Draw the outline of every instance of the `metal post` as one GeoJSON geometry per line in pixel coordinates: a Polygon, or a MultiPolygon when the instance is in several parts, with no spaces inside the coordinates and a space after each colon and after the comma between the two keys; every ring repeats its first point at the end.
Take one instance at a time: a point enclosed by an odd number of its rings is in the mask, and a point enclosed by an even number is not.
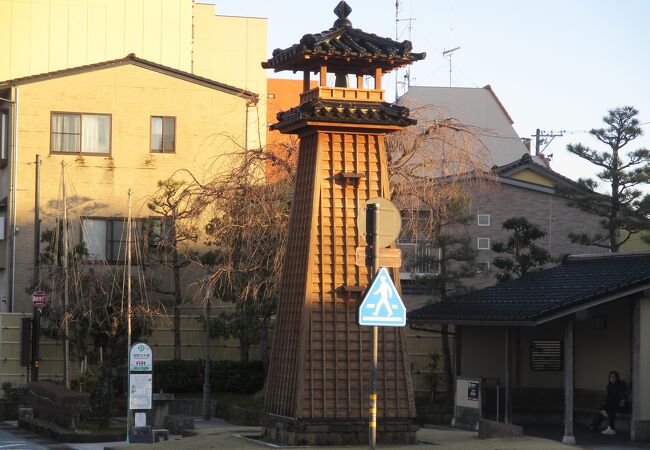
{"type": "Polygon", "coordinates": [[[65,162],[62,160],[62,190],[63,222],[62,230],[63,248],[63,256],[62,254],[64,277],[64,309],[63,313],[64,327],[64,383],[66,388],[70,390],[69,365],[69,357],[70,353],[69,344],[69,326],[68,322],[67,311],[69,304],[69,284],[68,261],[67,203],[66,179],[65,174],[65,162]]]}
{"type": "Polygon", "coordinates": [[[632,315],[632,369],[631,380],[632,412],[630,420],[630,439],[637,442],[643,438],[639,435],[639,428],[641,417],[641,366],[642,362],[641,341],[641,301],[647,302],[646,294],[643,299],[637,298],[633,300],[632,315]]]}
{"type": "Polygon", "coordinates": [[[573,316],[566,319],[565,328],[564,375],[565,406],[564,411],[564,435],[562,441],[564,444],[575,445],[576,443],[574,432],[573,420],[574,404],[574,327],[573,316]]]}
{"type": "MultiPolygon", "coordinates": [[[[40,264],[40,204],[39,200],[40,194],[40,155],[37,154],[35,161],[35,201],[34,224],[34,286],[37,291],[39,286],[40,264]]],[[[40,363],[40,310],[34,305],[32,320],[32,354],[31,381],[38,381],[38,375],[40,363]]]]}
{"type": "Polygon", "coordinates": [[[499,422],[500,412],[500,380],[501,379],[497,378],[496,391],[496,421],[499,422]]]}
{"type": "Polygon", "coordinates": [[[504,423],[508,424],[512,424],[513,416],[513,403],[512,394],[513,380],[512,378],[513,354],[512,350],[513,332],[511,327],[506,327],[505,334],[505,386],[504,423]]]}
{"type": "MultiPolygon", "coordinates": [[[[369,449],[374,450],[376,447],[377,406],[377,381],[376,383],[377,367],[378,327],[374,325],[371,329],[371,351],[372,355],[371,362],[371,381],[370,400],[369,423],[369,449]]],[[[371,262],[372,266],[371,278],[377,274],[378,270],[377,227],[378,211],[379,205],[375,204],[368,204],[366,211],[366,234],[368,238],[368,242],[371,246],[372,250],[371,262]]]]}
{"type": "Polygon", "coordinates": [[[540,144],[541,146],[540,138],[541,140],[540,132],[540,128],[536,129],[535,142],[535,155],[538,156],[539,156],[540,152],[540,144]]]}
{"type": "Polygon", "coordinates": [[[131,369],[130,364],[132,333],[132,309],[131,286],[131,251],[132,229],[131,207],[132,199],[132,192],[129,188],[128,193],[127,222],[126,262],[127,276],[127,351],[128,385],[127,412],[127,443],[129,443],[129,435],[131,431],[132,423],[132,416],[130,406],[130,402],[131,388],[130,383],[131,369]]]}
{"type": "Polygon", "coordinates": [[[211,303],[209,281],[209,274],[207,269],[204,278],[205,299],[204,300],[205,329],[204,352],[204,373],[203,396],[203,418],[206,420],[210,420],[211,416],[210,405],[210,362],[209,351],[210,329],[210,317],[211,303]]]}

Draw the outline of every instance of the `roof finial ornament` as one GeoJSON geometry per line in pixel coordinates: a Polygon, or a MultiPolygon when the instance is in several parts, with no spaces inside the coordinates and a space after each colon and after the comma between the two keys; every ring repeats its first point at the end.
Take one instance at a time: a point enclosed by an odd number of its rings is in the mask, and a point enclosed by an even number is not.
{"type": "Polygon", "coordinates": [[[340,1],[334,10],[334,12],[338,18],[334,23],[333,28],[349,27],[353,27],[351,21],[347,18],[350,14],[352,10],[350,6],[344,1],[340,1]]]}

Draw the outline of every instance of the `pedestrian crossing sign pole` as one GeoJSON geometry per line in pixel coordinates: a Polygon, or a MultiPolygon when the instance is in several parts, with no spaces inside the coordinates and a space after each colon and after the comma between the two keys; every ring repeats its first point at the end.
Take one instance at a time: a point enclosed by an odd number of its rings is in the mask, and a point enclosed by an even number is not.
{"type": "MultiPolygon", "coordinates": [[[[378,326],[385,326],[401,327],[406,325],[406,309],[394,284],[387,269],[378,267],[379,242],[378,237],[380,202],[374,202],[370,200],[365,205],[366,212],[365,216],[366,238],[367,244],[372,248],[371,271],[374,277],[364,296],[363,300],[358,309],[358,323],[362,326],[371,326],[371,380],[369,416],[369,449],[374,450],[376,446],[377,408],[377,385],[376,381],[378,353],[378,326]]],[[[382,198],[383,202],[396,210],[390,201],[382,198]]]]}

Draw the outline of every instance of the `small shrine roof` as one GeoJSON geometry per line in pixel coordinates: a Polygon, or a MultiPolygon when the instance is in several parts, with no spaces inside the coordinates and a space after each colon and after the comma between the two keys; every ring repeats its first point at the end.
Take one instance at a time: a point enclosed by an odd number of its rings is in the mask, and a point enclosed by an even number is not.
{"type": "Polygon", "coordinates": [[[374,74],[375,67],[387,71],[395,69],[425,58],[427,53],[412,53],[412,42],[407,40],[400,42],[386,38],[354,28],[348,18],[351,8],[342,0],[334,11],[338,18],[335,22],[333,27],[318,34],[307,34],[303,36],[299,43],[285,49],[277,49],[273,51],[273,57],[261,64],[263,68],[277,71],[288,70],[298,71],[303,70],[318,71],[325,61],[329,72],[337,72],[367,74],[374,74]]]}

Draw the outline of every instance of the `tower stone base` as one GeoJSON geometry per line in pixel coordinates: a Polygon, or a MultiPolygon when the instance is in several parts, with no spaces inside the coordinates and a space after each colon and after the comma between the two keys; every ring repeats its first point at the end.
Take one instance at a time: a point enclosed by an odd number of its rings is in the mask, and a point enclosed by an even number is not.
{"type": "MultiPolygon", "coordinates": [[[[297,419],[267,414],[263,420],[262,438],[279,445],[295,446],[310,445],[324,446],[339,445],[362,445],[368,443],[368,418],[350,419],[333,419],[329,418],[325,420],[313,419],[297,419]]],[[[400,444],[407,445],[416,444],[416,433],[419,427],[411,422],[411,418],[379,418],[377,426],[377,443],[382,444],[400,444]]]]}

